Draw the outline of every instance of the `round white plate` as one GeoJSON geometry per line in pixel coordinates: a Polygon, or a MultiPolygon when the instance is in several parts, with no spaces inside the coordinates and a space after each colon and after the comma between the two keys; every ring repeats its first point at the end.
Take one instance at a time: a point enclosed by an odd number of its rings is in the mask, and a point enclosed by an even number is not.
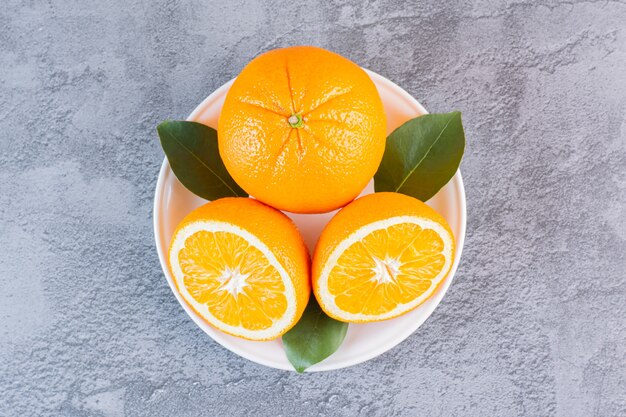
{"type": "MultiPolygon", "coordinates": [[[[344,343],[335,353],[322,362],[311,367],[306,371],[323,371],[343,368],[369,360],[396,346],[414,332],[432,313],[449,287],[459,263],[464,242],[466,223],[466,203],[463,183],[460,170],[445,187],[427,203],[447,219],[455,236],[457,249],[451,272],[442,286],[431,298],[414,310],[400,317],[379,323],[363,324],[350,324],[344,343]]],[[[166,263],[166,254],[173,231],[186,214],[206,202],[188,191],[176,178],[165,159],[160,170],[154,202],[154,230],[157,250],[162,268],[173,293],[185,311],[204,332],[221,345],[244,358],[263,365],[285,370],[293,370],[284,352],[281,341],[255,342],[232,337],[217,330],[202,320],[184,301],[176,290],[166,263]]],[[[400,87],[374,72],[368,71],[381,96],[387,116],[387,130],[388,134],[404,122],[416,116],[427,113],[421,104],[400,87]]],[[[197,121],[217,129],[218,118],[227,92],[232,84],[232,80],[211,94],[193,111],[188,120],[197,121]]],[[[295,221],[309,248],[312,252],[322,228],[336,212],[318,215],[286,214],[295,221]]],[[[361,195],[373,193],[373,183],[371,181],[361,195]]]]}

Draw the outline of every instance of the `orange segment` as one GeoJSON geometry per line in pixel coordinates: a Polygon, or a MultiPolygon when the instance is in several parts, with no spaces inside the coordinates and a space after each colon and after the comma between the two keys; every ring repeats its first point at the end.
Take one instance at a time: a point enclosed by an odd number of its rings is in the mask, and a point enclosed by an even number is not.
{"type": "Polygon", "coordinates": [[[359,322],[378,321],[398,316],[416,307],[431,296],[443,281],[451,268],[454,252],[454,239],[445,220],[424,203],[410,197],[393,193],[377,193],[360,198],[342,209],[329,223],[319,240],[313,260],[313,280],[314,292],[323,309],[330,315],[340,320],[359,322]]]}
{"type": "Polygon", "coordinates": [[[254,200],[241,198],[228,198],[209,203],[194,211],[181,222],[174,234],[169,253],[170,268],[177,288],[183,299],[196,313],[210,324],[227,333],[253,340],[268,340],[280,336],[296,323],[303,311],[309,297],[308,268],[308,254],[303,242],[294,225],[285,215],[254,200]]]}

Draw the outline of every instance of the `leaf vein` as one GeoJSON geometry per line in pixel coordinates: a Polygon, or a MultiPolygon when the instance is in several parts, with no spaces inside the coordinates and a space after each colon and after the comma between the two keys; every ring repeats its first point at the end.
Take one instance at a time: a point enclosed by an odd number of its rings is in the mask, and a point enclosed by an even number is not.
{"type": "Polygon", "coordinates": [[[444,132],[447,128],[453,119],[452,115],[437,137],[421,158],[415,165],[407,175],[396,188],[394,191],[396,192],[400,192],[400,190],[404,185],[408,179],[408,178],[412,176],[422,162],[430,152],[435,145],[442,136],[444,132]]]}
{"type": "Polygon", "coordinates": [[[170,136],[184,149],[195,159],[210,172],[224,184],[231,192],[234,196],[238,196],[238,193],[235,192],[227,182],[223,179],[190,149],[179,139],[176,136],[173,132],[170,132],[170,136]]]}

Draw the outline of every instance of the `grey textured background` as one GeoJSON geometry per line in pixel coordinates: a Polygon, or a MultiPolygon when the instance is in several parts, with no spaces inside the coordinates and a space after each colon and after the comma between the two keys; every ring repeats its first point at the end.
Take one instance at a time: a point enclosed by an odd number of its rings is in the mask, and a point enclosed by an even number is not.
{"type": "Polygon", "coordinates": [[[0,416],[295,416],[625,416],[626,404],[626,4],[622,1],[562,1],[541,5],[533,1],[430,1],[410,4],[398,0],[321,2],[307,6],[287,1],[167,1],[3,0],[0,10],[0,372],[0,416]],[[237,74],[246,62],[264,50],[295,44],[313,44],[332,49],[390,78],[416,96],[432,112],[462,109],[469,143],[463,165],[468,201],[468,232],[462,265],[444,301],[426,323],[402,345],[372,361],[345,370],[301,376],[258,366],[226,351],[204,335],[182,311],[163,278],[154,248],[151,221],[153,191],[162,155],[155,133],[155,124],[166,118],[183,118],[212,90],[237,74]]]}

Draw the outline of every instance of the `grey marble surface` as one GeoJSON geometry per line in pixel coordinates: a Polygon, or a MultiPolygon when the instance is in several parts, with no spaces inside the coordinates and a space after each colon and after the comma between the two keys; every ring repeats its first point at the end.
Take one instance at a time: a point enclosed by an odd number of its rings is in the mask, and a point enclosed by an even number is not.
{"type": "Polygon", "coordinates": [[[560,1],[543,4],[533,1],[344,1],[303,4],[285,1],[38,1],[4,0],[0,9],[0,379],[0,416],[625,416],[626,407],[626,4],[622,1],[560,1]],[[301,375],[261,367],[240,358],[211,341],[186,315],[171,294],[158,264],[151,224],[153,190],[163,155],[154,132],[157,123],[166,118],[183,118],[212,90],[237,74],[246,62],[264,50],[295,44],[313,44],[332,49],[400,84],[434,113],[462,109],[469,143],[462,167],[468,198],[468,232],[462,264],[450,290],[431,318],[403,344],[369,362],[337,372],[301,375]]]}

